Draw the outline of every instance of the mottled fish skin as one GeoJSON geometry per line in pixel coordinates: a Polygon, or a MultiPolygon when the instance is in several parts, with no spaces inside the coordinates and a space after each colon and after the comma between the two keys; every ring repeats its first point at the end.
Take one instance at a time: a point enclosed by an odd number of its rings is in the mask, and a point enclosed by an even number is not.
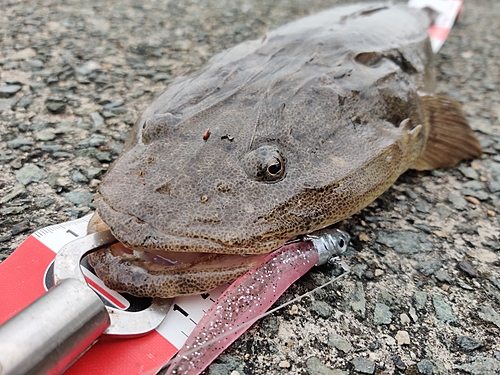
{"type": "Polygon", "coordinates": [[[416,159],[424,146],[428,129],[423,117],[418,94],[434,90],[430,47],[427,36],[425,17],[405,7],[371,4],[336,8],[288,24],[270,33],[264,39],[246,42],[216,56],[197,74],[179,79],[157,98],[138,120],[124,151],[104,178],[95,201],[98,212],[117,238],[127,246],[137,249],[163,249],[176,252],[261,253],[276,249],[289,239],[347,218],[371,202],[389,187],[416,159]],[[266,171],[266,163],[275,168],[279,160],[281,168],[275,175],[266,171]],[[207,140],[203,139],[208,127],[211,132],[207,140]],[[405,127],[399,124],[409,118],[405,127]]]}

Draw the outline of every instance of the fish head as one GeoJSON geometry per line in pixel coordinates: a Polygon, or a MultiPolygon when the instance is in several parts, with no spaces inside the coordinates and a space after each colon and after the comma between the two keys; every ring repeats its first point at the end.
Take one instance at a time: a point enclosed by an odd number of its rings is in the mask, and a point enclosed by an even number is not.
{"type": "Polygon", "coordinates": [[[419,153],[425,141],[417,95],[388,74],[381,79],[353,57],[350,64],[344,63],[341,70],[349,72],[347,76],[335,79],[326,74],[318,74],[312,78],[306,73],[293,74],[267,88],[268,77],[262,77],[245,90],[224,89],[219,86],[205,88],[206,97],[183,108],[175,108],[162,97],[156,100],[164,105],[149,108],[135,126],[133,139],[102,181],[96,201],[97,209],[101,217],[121,242],[132,249],[144,250],[159,249],[171,252],[194,252],[236,254],[251,254],[268,252],[279,247],[288,240],[339,221],[360,210],[388,188],[419,153]]]}

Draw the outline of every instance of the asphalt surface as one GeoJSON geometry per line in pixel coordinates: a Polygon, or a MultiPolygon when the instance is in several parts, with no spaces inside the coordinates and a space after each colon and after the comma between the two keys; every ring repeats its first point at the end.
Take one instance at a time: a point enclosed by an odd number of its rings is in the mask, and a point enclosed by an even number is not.
{"type": "MultiPolygon", "coordinates": [[[[439,90],[462,102],[465,112],[485,151],[482,158],[447,171],[406,172],[389,191],[360,213],[341,224],[353,236],[352,247],[346,260],[353,272],[346,279],[256,324],[208,369],[209,374],[345,374],[500,374],[500,264],[499,259],[500,165],[500,3],[494,0],[468,2],[444,47],[436,57],[439,90]]],[[[149,1],[138,4],[134,1],[2,1],[0,20],[0,261],[6,258],[35,229],[80,217],[93,211],[92,197],[103,173],[120,152],[129,129],[146,105],[175,77],[197,69],[215,53],[247,39],[263,37],[266,31],[299,17],[342,2],[331,1],[149,1]]],[[[306,275],[278,300],[282,303],[329,280],[336,269],[323,267],[306,275]]]]}

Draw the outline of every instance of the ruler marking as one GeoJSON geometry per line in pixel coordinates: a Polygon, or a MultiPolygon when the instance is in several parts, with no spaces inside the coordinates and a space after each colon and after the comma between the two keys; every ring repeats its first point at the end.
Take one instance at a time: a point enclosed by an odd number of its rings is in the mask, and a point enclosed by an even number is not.
{"type": "Polygon", "coordinates": [[[75,237],[79,237],[79,235],[71,230],[72,229],[67,229],[66,232],[71,234],[75,236],[75,237]]]}
{"type": "Polygon", "coordinates": [[[174,304],[173,312],[174,311],[178,311],[186,317],[190,316],[189,315],[189,313],[187,312],[178,305],[176,304],[174,304]]]}

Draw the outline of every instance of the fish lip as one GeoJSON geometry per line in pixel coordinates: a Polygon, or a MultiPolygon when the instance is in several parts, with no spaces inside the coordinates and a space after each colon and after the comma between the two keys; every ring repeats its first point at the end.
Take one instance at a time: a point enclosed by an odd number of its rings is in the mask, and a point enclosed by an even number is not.
{"type": "Polygon", "coordinates": [[[95,203],[98,213],[105,224],[108,225],[111,231],[117,240],[130,249],[143,251],[154,250],[160,250],[168,252],[192,252],[226,254],[239,254],[252,255],[266,253],[270,252],[280,247],[285,241],[273,240],[264,242],[254,238],[248,246],[241,246],[229,244],[222,241],[209,238],[184,236],[182,235],[166,234],[157,230],[150,224],[139,219],[133,215],[119,211],[114,208],[105,201],[104,197],[100,195],[95,198],[95,203]],[[147,233],[147,235],[142,235],[139,233],[147,233]]]}

